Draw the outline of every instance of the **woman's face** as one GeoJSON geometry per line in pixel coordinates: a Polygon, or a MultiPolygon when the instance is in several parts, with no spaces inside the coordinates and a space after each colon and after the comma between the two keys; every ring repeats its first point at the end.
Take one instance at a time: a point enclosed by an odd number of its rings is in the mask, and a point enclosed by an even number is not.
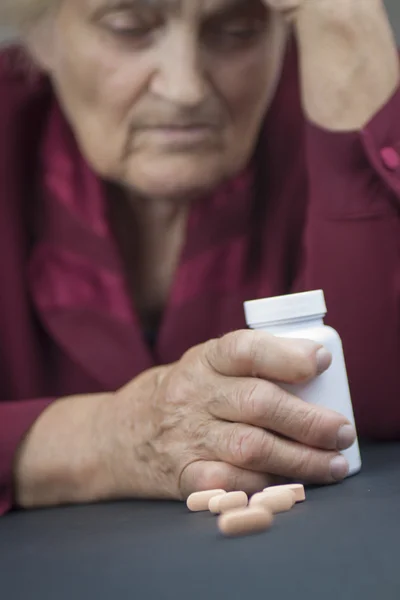
{"type": "Polygon", "coordinates": [[[153,198],[179,198],[200,194],[242,169],[252,153],[264,115],[274,93],[283,58],[286,36],[285,26],[258,0],[63,0],[51,21],[50,38],[39,52],[41,62],[50,74],[85,157],[99,175],[153,198]]]}

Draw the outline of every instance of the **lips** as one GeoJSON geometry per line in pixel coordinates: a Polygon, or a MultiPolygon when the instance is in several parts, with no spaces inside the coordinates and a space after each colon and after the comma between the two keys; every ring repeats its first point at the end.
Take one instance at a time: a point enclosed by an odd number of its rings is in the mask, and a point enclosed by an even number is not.
{"type": "Polygon", "coordinates": [[[150,123],[143,125],[139,126],[134,129],[141,130],[160,130],[167,129],[165,130],[194,129],[201,128],[216,129],[220,127],[220,125],[214,121],[193,121],[179,120],[181,121],[159,122],[150,123]]]}
{"type": "Polygon", "coordinates": [[[139,129],[139,134],[143,134],[152,143],[162,146],[168,146],[176,148],[186,148],[204,145],[215,142],[217,131],[215,127],[203,124],[179,125],[179,126],[168,124],[148,127],[139,129]]]}

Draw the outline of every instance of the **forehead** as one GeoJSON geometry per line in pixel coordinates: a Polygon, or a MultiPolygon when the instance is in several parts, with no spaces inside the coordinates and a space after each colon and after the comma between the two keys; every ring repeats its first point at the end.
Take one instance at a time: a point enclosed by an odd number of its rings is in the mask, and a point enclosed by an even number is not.
{"type": "Polygon", "coordinates": [[[263,6],[262,0],[86,0],[89,9],[105,11],[110,10],[127,10],[131,9],[146,10],[155,10],[182,16],[187,15],[196,15],[201,16],[228,11],[252,9],[263,6]]]}

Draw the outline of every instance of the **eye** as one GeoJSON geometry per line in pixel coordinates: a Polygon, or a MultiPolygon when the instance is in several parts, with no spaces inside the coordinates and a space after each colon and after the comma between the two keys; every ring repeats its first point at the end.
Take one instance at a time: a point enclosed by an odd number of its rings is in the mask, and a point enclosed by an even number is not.
{"type": "Polygon", "coordinates": [[[241,21],[214,24],[208,31],[208,36],[214,46],[224,49],[239,47],[250,44],[258,40],[265,30],[266,28],[266,24],[259,21],[239,20],[241,21]]]}
{"type": "Polygon", "coordinates": [[[259,29],[254,27],[229,27],[222,29],[221,34],[244,40],[249,39],[259,34],[259,29]]]}
{"type": "Polygon", "coordinates": [[[147,40],[160,25],[159,20],[147,18],[149,19],[138,18],[131,14],[123,13],[115,13],[117,14],[109,15],[102,21],[102,25],[111,33],[116,36],[133,40],[134,41],[142,41],[147,40]]]}
{"type": "Polygon", "coordinates": [[[121,37],[127,38],[131,38],[135,40],[141,40],[146,39],[150,35],[152,30],[144,28],[122,27],[117,28],[113,27],[115,28],[111,28],[112,32],[117,35],[121,37]]]}

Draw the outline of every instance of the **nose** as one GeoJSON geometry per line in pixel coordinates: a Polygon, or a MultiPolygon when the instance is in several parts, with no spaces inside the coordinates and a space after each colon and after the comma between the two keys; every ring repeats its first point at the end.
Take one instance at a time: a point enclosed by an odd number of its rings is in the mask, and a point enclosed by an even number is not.
{"type": "Polygon", "coordinates": [[[175,32],[170,38],[161,51],[156,70],[151,82],[151,91],[171,103],[189,107],[201,104],[205,99],[208,87],[201,58],[201,50],[189,34],[175,32]]]}

